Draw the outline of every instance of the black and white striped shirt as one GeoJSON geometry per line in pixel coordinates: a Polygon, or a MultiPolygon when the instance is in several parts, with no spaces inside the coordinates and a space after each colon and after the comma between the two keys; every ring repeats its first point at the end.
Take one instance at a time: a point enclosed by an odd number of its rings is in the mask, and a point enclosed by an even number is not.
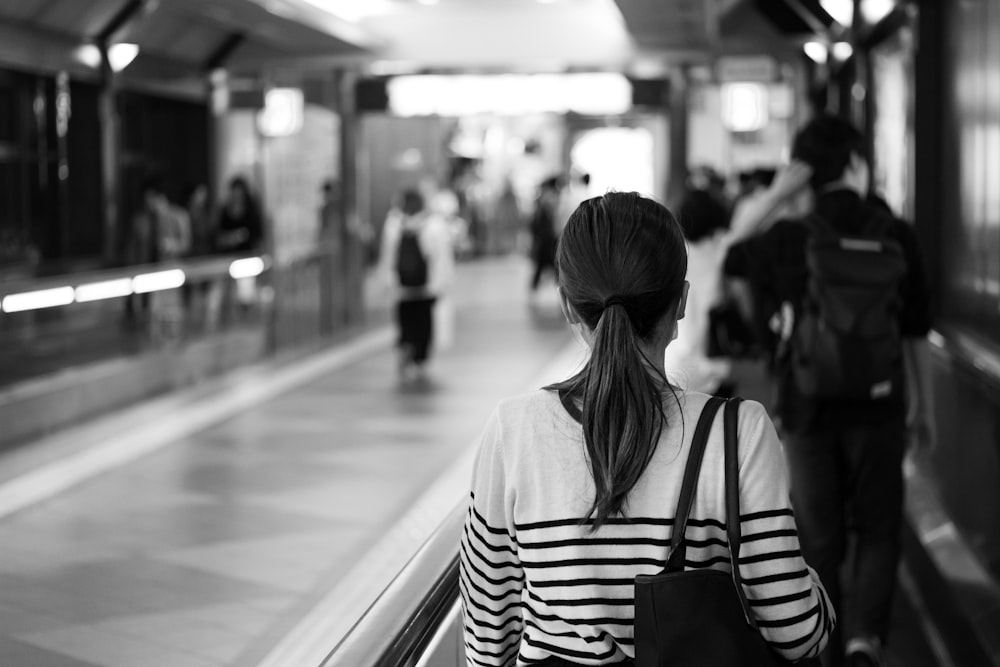
{"type": "MultiPolygon", "coordinates": [[[[486,425],[474,470],[471,499],[461,543],[461,590],[468,665],[530,665],[553,655],[584,665],[611,665],[633,658],[634,579],[637,574],[655,574],[664,568],[680,484],[695,425],[708,396],[693,392],[680,393],[680,403],[668,411],[668,423],[652,460],[629,496],[627,517],[611,519],[595,532],[579,522],[593,503],[594,491],[581,426],[571,418],[553,392],[540,391],[502,401],[486,425]]],[[[814,656],[823,648],[835,622],[834,611],[814,572],[803,562],[789,500],[787,475],[777,435],[763,407],[754,401],[741,404],[738,432],[740,469],[742,541],[739,559],[745,590],[766,641],[788,660],[814,656]]],[[[686,569],[709,568],[730,571],[725,526],[722,419],[717,418],[711,432],[687,530],[686,569]]]]}

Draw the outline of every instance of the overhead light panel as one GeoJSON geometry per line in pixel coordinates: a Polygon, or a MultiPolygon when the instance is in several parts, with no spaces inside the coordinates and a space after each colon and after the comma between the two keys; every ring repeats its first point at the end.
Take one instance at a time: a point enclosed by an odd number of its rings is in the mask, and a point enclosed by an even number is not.
{"type": "Polygon", "coordinates": [[[293,135],[300,131],[304,122],[304,96],[302,90],[295,88],[273,88],[265,93],[265,104],[258,116],[258,125],[262,135],[270,137],[279,137],[293,135]]]}
{"type": "Polygon", "coordinates": [[[838,61],[845,61],[851,57],[853,53],[853,48],[850,43],[844,41],[840,41],[833,44],[831,49],[834,59],[838,61]]]}
{"type": "Polygon", "coordinates": [[[113,72],[119,72],[123,70],[131,64],[137,56],[140,50],[138,45],[133,43],[118,43],[111,45],[108,49],[108,58],[109,64],[113,72]]]}
{"type": "Polygon", "coordinates": [[[388,10],[388,0],[304,0],[309,4],[341,19],[354,23],[359,22],[373,15],[384,13],[388,10]]]}
{"type": "Polygon", "coordinates": [[[828,54],[827,46],[821,42],[811,41],[803,44],[803,49],[806,55],[812,60],[818,64],[824,64],[827,62],[828,54]]]}
{"type": "Polygon", "coordinates": [[[76,48],[73,53],[76,60],[82,64],[92,69],[98,69],[101,65],[101,51],[96,45],[90,44],[85,44],[76,48]]]}
{"type": "Polygon", "coordinates": [[[877,23],[891,12],[896,7],[896,0],[862,0],[861,5],[861,13],[863,18],[866,23],[871,24],[877,23]]]}
{"type": "Polygon", "coordinates": [[[734,132],[751,132],[759,130],[767,125],[769,121],[768,110],[768,90],[763,84],[739,82],[741,83],[724,83],[722,87],[722,119],[727,128],[734,132]]]}
{"type": "Polygon", "coordinates": [[[853,22],[854,0],[820,0],[821,7],[839,24],[846,27],[850,27],[853,22]]]}

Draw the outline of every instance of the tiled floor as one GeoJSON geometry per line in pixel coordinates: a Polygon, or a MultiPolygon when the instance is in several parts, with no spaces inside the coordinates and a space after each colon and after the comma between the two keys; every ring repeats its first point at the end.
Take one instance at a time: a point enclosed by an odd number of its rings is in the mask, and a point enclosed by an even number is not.
{"type": "Polygon", "coordinates": [[[98,477],[0,522],[0,666],[211,667],[254,664],[266,654],[475,436],[499,396],[524,390],[540,368],[570,340],[550,302],[533,313],[524,302],[528,267],[513,259],[461,266],[458,295],[456,344],[437,356],[433,387],[419,392],[402,390],[396,385],[394,356],[387,350],[272,400],[253,410],[98,477]]]}

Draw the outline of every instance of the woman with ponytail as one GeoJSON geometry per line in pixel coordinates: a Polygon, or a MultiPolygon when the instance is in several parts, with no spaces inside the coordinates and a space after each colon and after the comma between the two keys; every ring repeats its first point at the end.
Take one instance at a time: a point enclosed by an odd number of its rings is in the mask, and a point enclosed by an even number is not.
{"type": "MultiPolygon", "coordinates": [[[[461,545],[461,590],[468,665],[632,665],[635,576],[661,572],[667,559],[675,508],[695,424],[709,396],[672,387],[663,370],[664,352],[685,312],[687,257],[680,225],[665,207],[635,193],[611,193],[584,201],[571,216],[558,244],[557,267],[563,314],[591,348],[589,359],[577,375],[536,392],[502,401],[486,425],[475,466],[470,503],[461,545]]],[[[740,574],[762,634],[775,651],[790,661],[815,656],[826,643],[834,618],[827,596],[801,556],[789,501],[787,475],[774,427],[761,405],[748,401],[740,405],[738,424],[741,519],[740,574]]],[[[730,569],[726,535],[722,419],[712,426],[685,536],[685,569],[730,569]]]]}

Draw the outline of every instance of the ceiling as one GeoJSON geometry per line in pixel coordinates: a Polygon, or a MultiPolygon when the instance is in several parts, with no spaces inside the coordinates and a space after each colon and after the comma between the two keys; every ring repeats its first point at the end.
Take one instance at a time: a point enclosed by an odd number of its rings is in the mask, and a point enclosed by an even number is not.
{"type": "Polygon", "coordinates": [[[679,60],[689,62],[728,52],[774,52],[791,47],[830,18],[819,7],[819,0],[1,0],[0,5],[0,62],[32,68],[87,70],[73,54],[81,43],[126,41],[140,44],[139,56],[122,77],[199,77],[218,65],[244,71],[314,62],[325,67],[337,61],[357,61],[415,69],[488,69],[510,71],[548,71],[570,69],[626,69],[638,63],[666,67],[679,60]]]}

